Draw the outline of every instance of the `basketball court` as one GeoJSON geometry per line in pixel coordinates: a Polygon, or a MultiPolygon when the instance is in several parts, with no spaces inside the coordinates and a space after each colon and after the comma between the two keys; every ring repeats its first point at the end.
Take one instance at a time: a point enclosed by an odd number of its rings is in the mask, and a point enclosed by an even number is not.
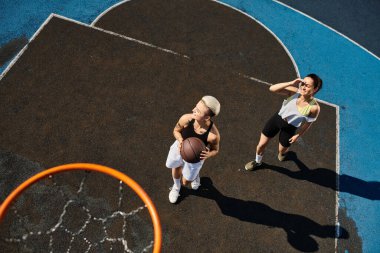
{"type": "MultiPolygon", "coordinates": [[[[1,202],[18,185],[38,172],[59,165],[78,162],[99,164],[119,170],[138,182],[155,204],[162,224],[162,252],[277,252],[340,252],[338,245],[354,245],[360,242],[354,222],[344,214],[340,213],[341,226],[337,226],[338,212],[339,163],[337,153],[339,112],[336,105],[320,100],[322,114],[309,132],[294,146],[289,161],[277,161],[277,141],[273,141],[267,149],[264,164],[258,171],[246,172],[243,164],[252,159],[259,135],[267,119],[279,109],[283,98],[268,91],[269,84],[295,79],[300,72],[288,50],[274,34],[259,22],[238,10],[214,1],[165,1],[143,0],[122,2],[107,10],[89,25],[55,14],[48,18],[3,74],[0,84],[0,112],[6,120],[1,121],[0,168],[0,196],[1,202]],[[190,111],[202,96],[207,94],[215,96],[221,103],[221,113],[215,120],[221,135],[220,155],[206,161],[201,173],[201,188],[196,191],[182,187],[179,201],[174,205],[168,202],[169,188],[172,184],[171,171],[165,167],[166,156],[173,141],[172,130],[179,117],[190,111]]],[[[153,230],[147,207],[134,193],[119,181],[97,173],[80,171],[54,175],[33,186],[12,206],[0,228],[1,247],[9,252],[150,252],[153,244],[153,230]]]]}

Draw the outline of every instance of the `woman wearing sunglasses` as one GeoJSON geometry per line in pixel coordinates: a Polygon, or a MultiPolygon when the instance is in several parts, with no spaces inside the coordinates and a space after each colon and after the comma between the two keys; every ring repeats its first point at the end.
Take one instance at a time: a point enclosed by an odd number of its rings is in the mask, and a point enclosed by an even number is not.
{"type": "Polygon", "coordinates": [[[289,82],[275,84],[270,87],[270,91],[287,96],[288,98],[284,100],[281,108],[279,112],[274,114],[267,122],[261,134],[259,142],[256,149],[256,155],[255,160],[248,162],[245,166],[245,170],[252,170],[261,165],[264,151],[269,141],[279,133],[279,151],[278,158],[280,161],[284,161],[288,150],[292,143],[295,143],[299,137],[303,135],[310,127],[313,122],[317,119],[320,111],[320,107],[314,96],[322,87],[322,80],[315,74],[309,74],[303,79],[298,78],[289,82]]]}

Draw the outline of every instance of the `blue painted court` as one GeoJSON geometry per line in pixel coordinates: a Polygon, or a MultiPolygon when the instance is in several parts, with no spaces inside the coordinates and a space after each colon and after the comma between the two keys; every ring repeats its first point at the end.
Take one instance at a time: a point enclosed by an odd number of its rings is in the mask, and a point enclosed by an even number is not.
{"type": "Polygon", "coordinates": [[[349,194],[360,190],[352,189],[353,185],[345,185],[346,182],[340,182],[339,204],[340,210],[344,209],[351,218],[355,221],[363,243],[363,252],[379,252],[380,219],[379,184],[380,173],[379,169],[380,165],[378,158],[380,154],[378,149],[379,139],[375,137],[380,133],[379,118],[375,115],[380,106],[378,99],[380,89],[377,84],[380,77],[380,61],[378,56],[372,55],[345,38],[305,16],[275,1],[225,1],[238,9],[244,10],[264,24],[282,40],[293,56],[302,75],[312,72],[320,73],[323,77],[326,85],[317,97],[339,106],[339,152],[340,174],[355,177],[374,185],[366,190],[375,192],[368,192],[361,195],[349,194]],[[375,198],[366,198],[366,194],[375,196],[375,198]]]}
{"type": "MultiPolygon", "coordinates": [[[[297,68],[301,77],[309,73],[318,73],[324,81],[324,88],[316,95],[319,99],[337,109],[337,136],[336,153],[337,167],[339,174],[336,212],[338,223],[343,212],[354,222],[362,243],[362,252],[375,253],[380,251],[380,164],[379,160],[380,154],[379,148],[380,122],[377,112],[380,108],[379,98],[380,92],[380,60],[378,55],[342,33],[335,30],[322,20],[318,20],[280,1],[262,0],[222,0],[220,3],[251,17],[272,33],[287,49],[297,68]]],[[[90,25],[100,14],[108,8],[120,2],[116,0],[100,1],[87,1],[73,0],[61,2],[57,1],[0,1],[0,21],[2,25],[0,31],[0,49],[5,48],[9,43],[22,37],[30,39],[52,12],[53,13],[90,25]]],[[[17,54],[25,46],[21,43],[18,50],[14,50],[10,57],[1,59],[3,63],[0,67],[0,72],[5,76],[17,54]]],[[[379,17],[380,11],[375,14],[374,20],[379,17]]],[[[379,34],[373,34],[375,38],[379,39],[379,34]]],[[[380,24],[376,24],[378,32],[380,29],[380,24]]],[[[0,55],[6,54],[0,51],[0,55]]]]}

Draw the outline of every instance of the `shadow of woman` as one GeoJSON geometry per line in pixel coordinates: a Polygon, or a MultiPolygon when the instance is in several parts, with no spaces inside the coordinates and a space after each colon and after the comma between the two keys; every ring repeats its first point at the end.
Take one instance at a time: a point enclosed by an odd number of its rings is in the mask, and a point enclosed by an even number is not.
{"type": "Polygon", "coordinates": [[[184,187],[181,196],[181,201],[189,195],[193,195],[214,200],[217,204],[223,214],[232,217],[236,218],[242,221],[274,227],[282,228],[287,234],[287,241],[296,249],[305,252],[313,252],[319,250],[319,245],[312,237],[312,235],[322,238],[337,238],[337,233],[339,238],[345,239],[349,237],[347,230],[341,227],[338,234],[335,225],[321,225],[304,216],[285,213],[274,209],[264,204],[254,201],[246,201],[226,196],[217,190],[210,178],[206,177],[201,177],[201,187],[196,191],[188,189],[184,187]]]}
{"type": "Polygon", "coordinates": [[[290,151],[288,154],[288,160],[292,161],[296,164],[300,171],[291,171],[287,168],[270,165],[265,163],[256,170],[266,169],[270,169],[288,176],[295,179],[304,180],[326,187],[330,188],[335,191],[345,192],[368,199],[373,200],[380,200],[380,182],[369,182],[347,175],[339,175],[333,171],[325,168],[321,168],[311,169],[304,164],[301,160],[299,160],[295,152],[290,151]],[[337,176],[339,180],[339,188],[338,190],[337,176]]]}

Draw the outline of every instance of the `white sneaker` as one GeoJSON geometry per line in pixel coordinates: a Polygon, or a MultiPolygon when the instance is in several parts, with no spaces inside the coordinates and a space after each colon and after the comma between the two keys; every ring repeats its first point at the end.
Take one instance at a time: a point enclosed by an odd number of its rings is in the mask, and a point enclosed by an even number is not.
{"type": "Polygon", "coordinates": [[[180,190],[175,187],[177,186],[173,185],[173,187],[172,187],[170,192],[169,193],[169,199],[170,203],[174,203],[172,204],[176,203],[177,200],[179,196],[179,192],[180,190]]]}
{"type": "Polygon", "coordinates": [[[196,190],[200,187],[201,183],[200,185],[200,179],[199,174],[198,174],[194,181],[191,182],[191,188],[194,190],[196,190]]]}

